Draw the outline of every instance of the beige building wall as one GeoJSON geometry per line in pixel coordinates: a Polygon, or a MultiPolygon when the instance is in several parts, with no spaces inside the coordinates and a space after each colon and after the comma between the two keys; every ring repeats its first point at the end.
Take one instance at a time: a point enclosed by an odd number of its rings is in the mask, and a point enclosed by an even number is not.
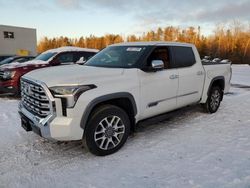
{"type": "Polygon", "coordinates": [[[36,29],[18,27],[2,25],[0,25],[0,55],[18,55],[24,54],[33,55],[37,55],[36,48],[37,42],[36,29]],[[14,34],[14,38],[5,38],[4,36],[4,32],[13,32],[14,34]]]}

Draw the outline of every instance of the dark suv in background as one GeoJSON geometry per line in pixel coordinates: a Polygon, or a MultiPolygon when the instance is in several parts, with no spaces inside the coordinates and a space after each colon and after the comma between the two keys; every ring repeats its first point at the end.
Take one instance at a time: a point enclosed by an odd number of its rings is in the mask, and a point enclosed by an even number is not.
{"type": "Polygon", "coordinates": [[[7,58],[11,57],[13,56],[8,55],[10,56],[2,56],[1,54],[0,59],[0,61],[2,61],[7,58]]]}
{"type": "Polygon", "coordinates": [[[28,61],[29,61],[35,58],[34,56],[12,56],[14,57],[10,57],[5,59],[1,61],[0,62],[0,66],[3,65],[12,63],[16,62],[17,63],[22,63],[28,61]]]}

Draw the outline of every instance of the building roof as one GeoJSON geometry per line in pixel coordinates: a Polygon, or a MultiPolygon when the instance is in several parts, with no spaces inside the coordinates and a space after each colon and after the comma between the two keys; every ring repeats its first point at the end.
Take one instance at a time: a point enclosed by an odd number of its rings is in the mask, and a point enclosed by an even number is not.
{"type": "Polygon", "coordinates": [[[7,27],[15,29],[17,28],[22,29],[24,29],[37,30],[34,28],[23,27],[17,26],[3,25],[0,24],[0,28],[3,27],[7,27]]]}

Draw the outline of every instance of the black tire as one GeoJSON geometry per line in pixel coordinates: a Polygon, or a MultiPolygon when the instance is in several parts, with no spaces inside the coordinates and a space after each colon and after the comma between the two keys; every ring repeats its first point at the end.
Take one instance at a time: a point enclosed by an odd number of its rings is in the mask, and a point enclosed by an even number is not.
{"type": "Polygon", "coordinates": [[[105,105],[98,108],[92,113],[88,122],[86,126],[84,140],[83,140],[89,151],[94,154],[99,156],[103,156],[115,153],[117,151],[124,145],[129,135],[130,131],[130,121],[128,116],[126,112],[122,109],[116,106],[112,105],[105,105]]]}
{"type": "Polygon", "coordinates": [[[218,108],[219,109],[221,101],[223,97],[223,92],[221,88],[217,86],[213,86],[210,91],[206,102],[204,105],[205,110],[209,113],[213,113],[217,112],[218,108]]]}

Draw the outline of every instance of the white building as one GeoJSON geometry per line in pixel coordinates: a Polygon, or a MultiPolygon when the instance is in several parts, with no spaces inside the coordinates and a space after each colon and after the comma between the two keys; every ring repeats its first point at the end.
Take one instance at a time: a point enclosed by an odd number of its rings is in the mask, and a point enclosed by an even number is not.
{"type": "Polygon", "coordinates": [[[36,29],[19,27],[0,25],[0,55],[33,55],[33,56],[37,54],[36,50],[37,42],[36,29]]]}

